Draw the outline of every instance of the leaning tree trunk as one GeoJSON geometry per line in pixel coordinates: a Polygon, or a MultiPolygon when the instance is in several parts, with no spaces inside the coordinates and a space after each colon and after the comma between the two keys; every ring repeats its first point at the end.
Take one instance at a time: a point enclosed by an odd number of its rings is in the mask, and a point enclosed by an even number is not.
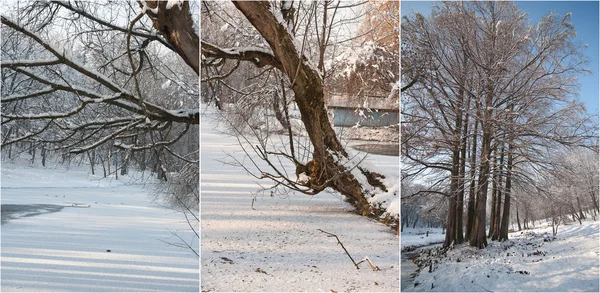
{"type": "MultiPolygon", "coordinates": [[[[370,186],[362,186],[343,164],[343,160],[348,160],[348,155],[338,140],[328,118],[324,101],[323,80],[316,70],[309,65],[302,53],[297,51],[293,41],[294,38],[270,10],[270,3],[265,1],[232,1],[235,6],[257,30],[270,46],[273,55],[261,52],[257,58],[246,56],[234,56],[239,60],[246,60],[260,66],[267,64],[276,68],[285,74],[290,82],[301,117],[313,147],[313,160],[308,164],[311,168],[311,179],[306,185],[317,193],[329,187],[343,194],[364,216],[371,212],[365,195],[376,188],[387,191],[379,179],[382,175],[359,168],[370,186]]],[[[159,14],[155,16],[150,8],[145,13],[152,19],[154,27],[195,72],[199,74],[200,41],[192,23],[188,3],[184,0],[181,6],[166,10],[166,1],[139,1],[140,6],[146,5],[151,8],[158,7],[159,14]]],[[[212,46],[202,42],[202,48],[212,46]]]]}
{"type": "Polygon", "coordinates": [[[138,2],[141,8],[145,3],[150,9],[146,9],[145,12],[150,18],[156,31],[164,37],[167,42],[171,45],[173,50],[198,74],[200,67],[199,62],[200,52],[200,44],[198,34],[193,23],[193,19],[190,10],[188,1],[183,1],[170,9],[166,8],[168,1],[148,0],[138,2]],[[152,12],[154,8],[158,8],[158,15],[152,12]]]}
{"type": "MultiPolygon", "coordinates": [[[[348,159],[348,155],[340,143],[329,121],[325,106],[323,84],[323,80],[317,71],[308,64],[303,57],[302,52],[298,52],[293,42],[293,37],[269,10],[269,2],[239,1],[234,1],[234,5],[242,12],[249,21],[259,32],[267,42],[272,50],[275,58],[280,65],[279,69],[287,76],[290,82],[301,117],[313,147],[313,158],[311,162],[310,179],[306,186],[318,192],[329,187],[345,195],[349,202],[355,206],[363,216],[371,213],[365,194],[369,191],[369,186],[362,186],[359,182],[341,162],[348,159]]],[[[371,186],[386,190],[385,186],[378,180],[379,174],[370,172],[358,167],[371,186]]]]}

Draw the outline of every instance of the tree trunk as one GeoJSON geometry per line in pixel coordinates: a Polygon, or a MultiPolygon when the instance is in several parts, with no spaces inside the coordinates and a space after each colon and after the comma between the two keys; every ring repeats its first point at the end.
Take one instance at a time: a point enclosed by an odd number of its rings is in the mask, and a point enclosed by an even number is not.
{"type": "Polygon", "coordinates": [[[463,131],[461,145],[460,165],[459,174],[459,193],[457,202],[456,223],[456,239],[458,244],[464,242],[463,231],[463,218],[464,204],[465,184],[466,180],[465,175],[466,173],[467,147],[468,127],[469,115],[467,111],[465,118],[463,131]]]}
{"type": "MultiPolygon", "coordinates": [[[[456,235],[455,230],[456,226],[455,222],[456,216],[456,194],[454,194],[448,198],[449,202],[448,213],[447,218],[445,240],[443,246],[444,248],[451,246],[454,242],[454,236],[456,235]]],[[[456,180],[452,179],[451,190],[455,190],[452,186],[456,180]]]]}
{"type": "Polygon", "coordinates": [[[30,151],[31,156],[32,154],[31,164],[34,164],[36,155],[36,148],[34,144],[32,143],[31,142],[30,151]]]}
{"type": "Polygon", "coordinates": [[[125,175],[128,173],[128,169],[129,165],[130,156],[129,152],[125,151],[125,152],[121,168],[121,175],[125,175]]]}
{"type": "Polygon", "coordinates": [[[43,167],[45,167],[46,163],[47,151],[45,147],[45,145],[46,144],[42,143],[41,148],[42,164],[43,167]]]}
{"type": "Polygon", "coordinates": [[[505,147],[503,141],[501,144],[501,152],[500,157],[498,174],[497,179],[497,184],[498,188],[496,191],[496,199],[494,215],[495,215],[494,224],[494,232],[492,236],[492,240],[498,240],[500,235],[500,227],[502,219],[501,215],[502,199],[501,201],[502,195],[502,185],[503,171],[504,159],[505,147]]]}
{"type": "Polygon", "coordinates": [[[594,187],[592,186],[590,186],[590,191],[589,193],[591,198],[596,211],[600,212],[600,208],[597,200],[595,194],[594,187]]]}
{"type": "Polygon", "coordinates": [[[303,52],[297,52],[293,42],[293,38],[269,10],[271,5],[267,2],[241,1],[234,1],[234,5],[238,8],[265,39],[272,50],[276,60],[280,62],[278,69],[285,73],[290,82],[301,117],[313,147],[313,158],[310,163],[313,167],[310,178],[306,185],[317,193],[329,187],[339,192],[347,198],[348,202],[355,206],[362,215],[373,214],[365,195],[377,188],[387,192],[386,188],[379,179],[381,175],[367,171],[360,167],[356,168],[364,175],[371,186],[362,186],[345,166],[339,161],[348,160],[348,155],[340,143],[329,121],[325,106],[322,76],[301,58],[303,52]]]}
{"type": "Polygon", "coordinates": [[[107,172],[105,164],[104,156],[101,153],[99,156],[102,166],[103,170],[103,178],[106,178],[107,176],[107,172]]]}
{"type": "MultiPolygon", "coordinates": [[[[200,69],[199,56],[200,58],[199,49],[200,47],[199,34],[196,30],[190,10],[188,1],[182,1],[170,9],[166,8],[168,1],[146,0],[145,2],[148,7],[153,9],[158,7],[158,15],[154,14],[150,8],[145,11],[152,21],[156,31],[163,36],[168,43],[172,46],[174,51],[183,58],[183,59],[198,75],[200,69]]],[[[142,1],[138,1],[141,7],[143,7],[142,1]]]]}
{"type": "Polygon", "coordinates": [[[473,229],[470,241],[470,245],[479,248],[483,248],[487,246],[486,229],[486,209],[487,195],[489,180],[488,180],[490,169],[490,154],[491,150],[490,146],[491,142],[491,130],[489,125],[484,125],[484,130],[482,138],[481,157],[481,162],[479,174],[477,198],[473,229]]]}
{"type": "Polygon", "coordinates": [[[518,228],[518,231],[521,231],[522,230],[520,222],[518,210],[518,206],[515,207],[516,212],[516,216],[518,228]]]}
{"type": "Polygon", "coordinates": [[[478,121],[476,120],[474,121],[475,125],[471,144],[470,165],[470,170],[469,179],[470,177],[469,196],[467,210],[467,217],[466,234],[465,238],[470,241],[471,237],[471,234],[474,224],[475,207],[476,177],[476,166],[475,168],[476,160],[477,138],[478,125],[478,121]]]}
{"type": "MultiPolygon", "coordinates": [[[[586,219],[581,207],[579,196],[576,197],[579,211],[579,218],[582,219],[586,219]]],[[[580,222],[581,224],[581,221],[580,222]]]]}
{"type": "Polygon", "coordinates": [[[94,150],[88,151],[86,153],[90,164],[91,170],[91,174],[95,176],[95,148],[94,150]],[[94,156],[90,155],[90,153],[91,151],[94,155],[94,156]]]}
{"type": "Polygon", "coordinates": [[[509,222],[510,206],[510,202],[512,183],[513,158],[513,152],[512,154],[513,149],[512,142],[509,142],[508,149],[507,169],[506,182],[505,193],[504,208],[500,230],[499,240],[501,241],[508,240],[508,230],[509,222]]]}
{"type": "Polygon", "coordinates": [[[284,111],[287,111],[285,107],[287,107],[287,105],[285,95],[285,89],[283,86],[284,84],[282,79],[281,86],[282,95],[280,98],[278,91],[274,91],[273,96],[273,101],[272,105],[275,115],[276,118],[282,127],[286,130],[290,127],[289,122],[286,118],[284,111]]]}
{"type": "Polygon", "coordinates": [[[496,161],[497,153],[497,146],[492,151],[493,155],[491,156],[493,160],[492,177],[491,202],[490,229],[489,228],[488,238],[491,238],[496,231],[496,200],[498,188],[498,174],[499,176],[498,168],[497,159],[496,161]]]}

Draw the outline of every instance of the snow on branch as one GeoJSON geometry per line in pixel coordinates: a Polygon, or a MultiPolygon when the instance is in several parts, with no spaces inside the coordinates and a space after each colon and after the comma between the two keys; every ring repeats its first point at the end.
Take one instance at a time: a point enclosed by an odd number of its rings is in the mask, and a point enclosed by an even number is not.
{"type": "MultiPolygon", "coordinates": [[[[154,120],[179,122],[193,124],[199,124],[199,111],[180,110],[178,111],[168,110],[148,102],[142,100],[112,81],[107,77],[95,71],[87,69],[84,65],[68,57],[57,49],[42,39],[41,37],[2,15],[1,23],[19,32],[32,39],[39,44],[56,57],[58,61],[54,60],[3,62],[2,65],[6,64],[8,68],[25,75],[37,81],[50,86],[54,89],[71,92],[79,96],[82,95],[92,99],[82,99],[81,109],[88,103],[105,103],[113,105],[134,113],[148,116],[154,120]],[[62,84],[47,80],[24,68],[24,67],[49,65],[52,64],[63,64],[80,73],[94,80],[116,94],[109,96],[99,96],[93,91],[78,87],[62,84]]],[[[62,117],[61,113],[52,113],[52,115],[41,114],[37,116],[35,115],[30,115],[30,119],[52,117],[62,117]]],[[[29,97],[43,95],[44,91],[25,96],[11,97],[12,101],[29,97]]],[[[19,115],[13,116],[17,120],[19,115]]],[[[72,111],[68,113],[76,114],[72,111]]]]}
{"type": "Polygon", "coordinates": [[[46,60],[23,60],[1,61],[0,63],[0,67],[12,68],[17,67],[28,67],[45,66],[61,64],[62,62],[58,59],[50,59],[46,60]]]}
{"type": "Polygon", "coordinates": [[[141,150],[145,150],[155,148],[159,146],[168,146],[173,144],[180,140],[187,132],[190,129],[189,124],[186,124],[186,128],[183,131],[179,132],[178,136],[177,136],[171,140],[162,141],[156,142],[150,143],[152,144],[141,145],[127,144],[120,141],[116,141],[113,145],[118,148],[137,151],[141,150]]]}
{"type": "Polygon", "coordinates": [[[215,58],[232,59],[252,62],[258,67],[271,66],[282,70],[282,65],[275,57],[273,53],[263,48],[255,47],[224,48],[221,48],[213,44],[201,40],[201,53],[206,57],[215,58]]]}
{"type": "Polygon", "coordinates": [[[7,103],[16,101],[23,100],[40,96],[52,93],[56,91],[58,89],[50,87],[48,87],[44,89],[43,90],[27,94],[21,95],[13,95],[5,97],[3,97],[0,101],[2,103],[7,103]]]}
{"type": "Polygon", "coordinates": [[[135,120],[133,121],[127,125],[114,132],[95,142],[94,143],[83,147],[77,148],[70,150],[70,153],[76,154],[83,153],[87,151],[95,148],[99,146],[116,137],[120,134],[141,123],[145,120],[141,119],[138,119],[140,120],[135,120]]]}
{"type": "Polygon", "coordinates": [[[24,119],[28,120],[37,119],[47,119],[64,118],[75,115],[80,112],[86,107],[87,103],[83,103],[67,112],[48,112],[36,114],[22,114],[14,115],[2,113],[0,117],[11,119],[19,119],[23,120],[24,119]]]}

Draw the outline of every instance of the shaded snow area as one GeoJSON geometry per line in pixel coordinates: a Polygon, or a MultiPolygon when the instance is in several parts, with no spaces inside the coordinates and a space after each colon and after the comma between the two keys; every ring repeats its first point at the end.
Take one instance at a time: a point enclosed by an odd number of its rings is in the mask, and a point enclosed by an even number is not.
{"type": "Polygon", "coordinates": [[[95,178],[82,169],[67,169],[63,166],[43,167],[20,163],[10,163],[3,161],[1,177],[2,222],[1,229],[1,286],[3,292],[35,292],[40,291],[79,292],[199,292],[198,259],[191,251],[168,244],[179,242],[170,232],[174,232],[186,239],[191,239],[191,233],[183,215],[151,201],[148,190],[143,190],[141,185],[124,185],[131,180],[127,175],[116,180],[95,178]]]}
{"type": "MultiPolygon", "coordinates": [[[[299,291],[326,292],[358,291],[367,292],[399,292],[399,239],[390,228],[376,221],[354,214],[351,206],[344,202],[340,195],[323,192],[315,197],[291,192],[286,196],[266,192],[254,194],[261,187],[241,168],[222,163],[229,160],[226,153],[243,160],[243,155],[235,138],[219,133],[203,115],[201,131],[201,266],[202,292],[249,292],[254,291],[295,292],[299,291]],[[381,271],[373,271],[367,262],[361,263],[358,271],[334,237],[330,237],[318,229],[337,235],[356,263],[367,256],[381,271]]],[[[370,156],[366,159],[385,172],[398,175],[398,157],[370,156]]],[[[269,181],[259,181],[265,186],[271,186],[269,181]]],[[[252,168],[252,163],[245,159],[245,164],[252,168]]],[[[294,172],[292,167],[287,172],[294,172]]]]}
{"type": "Polygon", "coordinates": [[[435,291],[439,292],[458,291],[494,292],[499,291],[552,292],[599,292],[599,222],[591,220],[560,227],[556,237],[552,237],[552,227],[547,227],[508,234],[510,240],[502,242],[489,241],[486,249],[477,249],[464,244],[458,245],[444,253],[442,248],[423,249],[416,260],[422,267],[412,286],[408,286],[405,291],[435,291]],[[432,272],[428,272],[431,263],[432,272]]]}

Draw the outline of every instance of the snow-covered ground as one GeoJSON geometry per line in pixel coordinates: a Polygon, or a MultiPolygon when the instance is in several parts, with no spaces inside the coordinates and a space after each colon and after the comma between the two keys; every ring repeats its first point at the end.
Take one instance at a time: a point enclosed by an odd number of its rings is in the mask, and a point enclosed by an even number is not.
{"type": "Polygon", "coordinates": [[[479,250],[464,244],[458,245],[449,251],[441,258],[421,256],[420,261],[427,263],[433,261],[431,274],[427,265],[414,280],[417,286],[409,286],[405,291],[436,291],[440,292],[463,291],[489,292],[494,291],[557,292],[599,292],[599,257],[600,253],[599,240],[599,222],[589,220],[580,225],[576,222],[566,226],[560,226],[556,239],[552,240],[552,227],[547,227],[511,233],[508,241],[502,242],[490,241],[487,248],[479,250]]]}
{"type": "Polygon", "coordinates": [[[1,286],[3,292],[24,292],[49,291],[72,292],[127,292],[136,291],[199,292],[199,260],[191,251],[168,244],[178,242],[171,232],[175,232],[187,239],[192,239],[187,223],[182,215],[151,201],[146,190],[139,185],[128,186],[130,178],[121,176],[118,181],[89,176],[86,169],[69,168],[62,166],[43,167],[2,161],[1,196],[3,215],[1,230],[1,286]]]}
{"type": "MultiPolygon", "coordinates": [[[[286,198],[268,193],[258,194],[253,204],[254,192],[260,187],[243,169],[220,163],[219,159],[226,160],[226,153],[242,158],[239,147],[235,139],[218,132],[213,125],[203,117],[201,143],[202,159],[201,166],[201,288],[203,292],[236,291],[240,292],[263,291],[291,292],[298,291],[328,292],[337,291],[399,292],[399,239],[390,228],[375,221],[352,213],[352,208],[337,195],[324,193],[311,197],[306,195],[290,193],[286,198]],[[349,258],[336,240],[317,229],[336,234],[356,262],[368,257],[381,271],[373,271],[366,262],[360,264],[360,270],[356,269],[349,258]]],[[[382,156],[368,156],[370,163],[386,173],[398,174],[398,157],[382,156]]],[[[264,185],[270,182],[261,181],[264,185]]]]}
{"type": "Polygon", "coordinates": [[[443,242],[445,238],[445,232],[440,228],[409,228],[405,227],[401,233],[401,242],[402,250],[409,246],[415,248],[443,242]]]}

